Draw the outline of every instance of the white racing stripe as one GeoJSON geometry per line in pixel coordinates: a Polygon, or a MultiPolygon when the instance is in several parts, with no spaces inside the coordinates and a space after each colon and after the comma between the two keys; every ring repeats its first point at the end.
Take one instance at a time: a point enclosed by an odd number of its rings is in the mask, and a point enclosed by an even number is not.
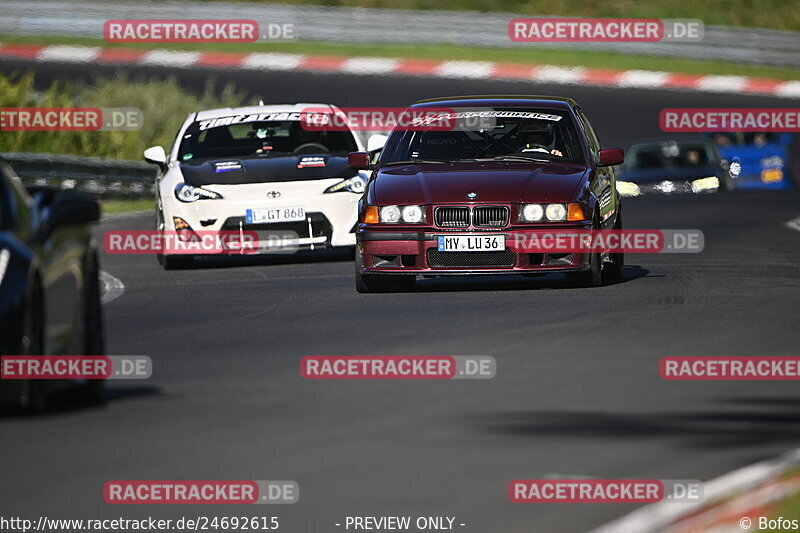
{"type": "Polygon", "coordinates": [[[101,304],[107,304],[119,298],[124,293],[125,287],[121,280],[104,271],[99,271],[99,278],[101,282],[101,304]]]}

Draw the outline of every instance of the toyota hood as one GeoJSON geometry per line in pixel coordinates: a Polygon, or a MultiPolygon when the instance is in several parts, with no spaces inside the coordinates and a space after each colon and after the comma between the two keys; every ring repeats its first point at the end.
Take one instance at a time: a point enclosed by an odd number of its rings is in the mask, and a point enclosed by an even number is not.
{"type": "Polygon", "coordinates": [[[222,185],[244,184],[316,180],[326,178],[347,178],[355,175],[356,171],[349,167],[346,157],[338,157],[327,154],[297,156],[253,158],[230,158],[207,160],[185,161],[180,164],[180,169],[186,183],[193,186],[199,186],[215,184],[222,185]]]}

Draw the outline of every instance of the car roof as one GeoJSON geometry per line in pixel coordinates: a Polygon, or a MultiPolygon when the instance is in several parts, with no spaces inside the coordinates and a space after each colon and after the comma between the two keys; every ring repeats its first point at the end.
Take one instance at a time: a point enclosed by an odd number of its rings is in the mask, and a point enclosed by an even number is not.
{"type": "Polygon", "coordinates": [[[320,111],[320,108],[332,110],[336,108],[330,104],[316,103],[297,103],[295,104],[277,104],[248,106],[232,108],[222,108],[199,111],[196,115],[195,120],[203,120],[233,115],[265,113],[286,112],[297,112],[312,108],[316,111],[320,111]]]}
{"type": "Polygon", "coordinates": [[[434,103],[438,106],[446,105],[450,107],[501,106],[531,106],[548,107],[564,109],[578,104],[571,98],[550,96],[530,95],[468,95],[466,96],[460,96],[441,98],[427,99],[416,102],[413,106],[426,107],[432,107],[434,103]]]}

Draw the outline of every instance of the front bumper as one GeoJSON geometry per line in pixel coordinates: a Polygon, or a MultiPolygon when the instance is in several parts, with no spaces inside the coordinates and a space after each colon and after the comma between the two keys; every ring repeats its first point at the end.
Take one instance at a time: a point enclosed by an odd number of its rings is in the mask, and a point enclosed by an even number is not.
{"type": "Polygon", "coordinates": [[[164,230],[173,231],[175,217],[183,219],[194,232],[255,232],[258,236],[257,253],[290,253],[298,249],[313,249],[354,246],[356,242],[354,232],[357,219],[357,203],[360,196],[349,192],[323,193],[325,188],[342,180],[336,178],[314,182],[223,186],[206,186],[225,197],[219,200],[201,200],[191,203],[182,203],[173,198],[169,192],[162,191],[162,202],[164,230]],[[246,218],[247,209],[265,209],[286,207],[303,206],[307,217],[299,221],[262,224],[248,224],[246,218]],[[271,199],[266,195],[274,189],[280,191],[279,198],[271,199]]]}
{"type": "Polygon", "coordinates": [[[530,235],[543,230],[572,229],[591,229],[591,223],[557,227],[509,228],[498,230],[462,230],[458,231],[444,230],[429,227],[417,230],[399,229],[377,229],[373,226],[360,225],[356,233],[357,245],[362,258],[361,273],[395,275],[448,275],[558,273],[588,270],[590,257],[588,253],[530,253],[517,244],[528,241],[530,235]],[[437,246],[437,236],[467,234],[505,235],[506,250],[502,252],[439,252],[437,246]]]}

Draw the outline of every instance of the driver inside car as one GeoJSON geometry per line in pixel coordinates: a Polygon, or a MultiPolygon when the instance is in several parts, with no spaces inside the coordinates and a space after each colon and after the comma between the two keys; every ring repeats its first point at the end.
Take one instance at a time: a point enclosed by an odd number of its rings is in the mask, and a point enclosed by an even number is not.
{"type": "Polygon", "coordinates": [[[548,125],[544,126],[533,125],[531,126],[524,126],[520,135],[520,144],[517,152],[526,153],[537,152],[542,153],[546,153],[557,156],[563,157],[563,153],[559,150],[555,148],[556,139],[555,132],[552,125],[548,125]]]}

